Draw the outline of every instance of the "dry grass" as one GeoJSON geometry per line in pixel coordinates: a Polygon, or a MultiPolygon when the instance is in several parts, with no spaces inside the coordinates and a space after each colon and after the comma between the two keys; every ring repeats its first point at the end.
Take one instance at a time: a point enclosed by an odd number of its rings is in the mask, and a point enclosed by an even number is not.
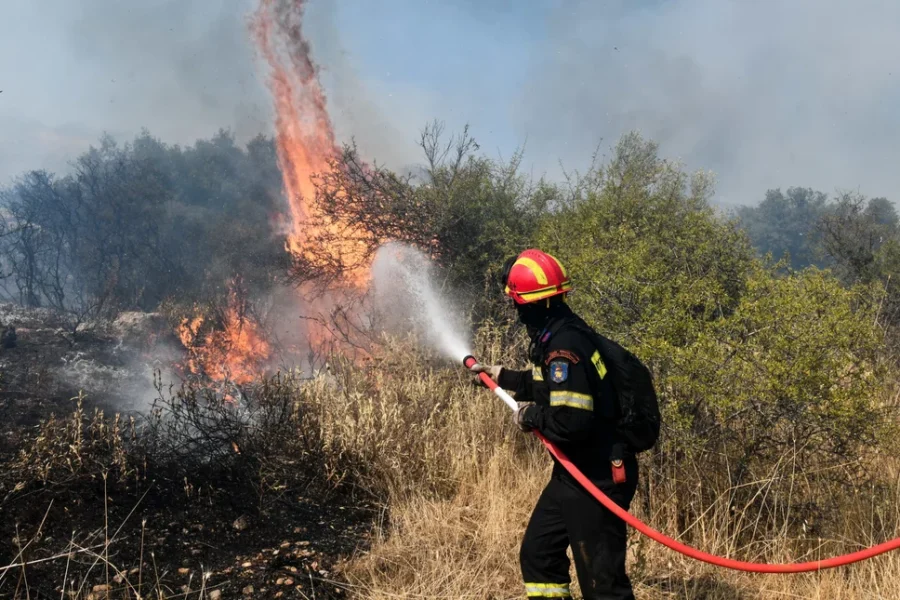
{"type": "MultiPolygon", "coordinates": [[[[490,394],[473,386],[463,369],[443,368],[426,360],[412,348],[396,343],[392,353],[364,369],[338,364],[329,376],[306,382],[288,376],[282,379],[288,398],[304,416],[292,422],[320,446],[321,462],[314,463],[331,483],[351,487],[383,504],[382,516],[366,549],[339,566],[353,596],[360,599],[510,599],[523,597],[518,566],[518,547],[530,512],[549,474],[550,460],[537,440],[513,428],[506,408],[490,394]]],[[[786,456],[757,481],[744,485],[739,494],[715,477],[700,479],[691,474],[705,466],[676,464],[657,454],[653,462],[650,494],[637,496],[632,511],[653,526],[706,551],[750,560],[781,562],[821,558],[867,546],[900,534],[900,470],[897,457],[880,455],[872,459],[880,472],[880,486],[854,489],[851,468],[832,488],[797,469],[792,456],[786,456]],[[829,517],[813,522],[810,507],[829,500],[829,517]]],[[[736,573],[688,560],[632,532],[628,563],[639,599],[750,599],[789,598],[891,599],[900,597],[900,552],[826,573],[784,576],[736,573]]],[[[116,541],[118,527],[110,524],[89,544],[73,540],[64,553],[88,558],[96,572],[107,571],[110,588],[66,590],[68,598],[135,597],[208,597],[207,581],[198,573],[188,588],[161,590],[158,574],[148,567],[136,573],[117,567],[108,550],[116,541]]],[[[18,577],[27,586],[27,542],[22,551],[3,571],[0,577],[18,577]]],[[[481,355],[487,363],[502,359],[496,337],[477,340],[481,355]]],[[[79,464],[80,456],[68,444],[51,446],[65,468],[79,464]]],[[[144,556],[142,545],[140,565],[156,563],[144,556]]],[[[74,440],[71,426],[60,439],[74,440]]],[[[29,598],[28,590],[19,590],[16,597],[29,598]]]]}
{"type": "MultiPolygon", "coordinates": [[[[337,387],[318,382],[315,392],[331,456],[360,458],[367,472],[361,484],[384,500],[385,512],[370,549],[346,562],[343,571],[361,599],[501,599],[522,597],[517,549],[532,507],[548,476],[550,462],[537,440],[521,434],[510,425],[506,408],[485,391],[473,388],[463,373],[429,370],[399,349],[392,364],[375,365],[368,380],[355,370],[343,371],[337,387]]],[[[900,490],[894,458],[878,458],[886,483],[875,492],[851,491],[839,496],[841,520],[811,527],[808,533],[796,533],[798,516],[789,510],[790,501],[814,500],[831,491],[807,489],[812,482],[792,472],[791,457],[784,457],[765,480],[753,483],[748,506],[734,506],[732,489],[718,490],[712,503],[687,511],[692,517],[679,537],[679,508],[711,493],[693,493],[685,475],[690,469],[654,464],[655,469],[672,477],[654,486],[649,516],[639,496],[632,510],[656,527],[711,552],[764,562],[810,560],[856,549],[900,534],[900,490]],[[792,476],[799,482],[785,501],[779,486],[792,476]]],[[[638,597],[650,599],[865,598],[900,598],[900,553],[832,571],[802,575],[753,575],[733,572],[688,560],[632,532],[629,564],[638,597]]],[[[484,354],[495,360],[488,340],[484,354]]]]}

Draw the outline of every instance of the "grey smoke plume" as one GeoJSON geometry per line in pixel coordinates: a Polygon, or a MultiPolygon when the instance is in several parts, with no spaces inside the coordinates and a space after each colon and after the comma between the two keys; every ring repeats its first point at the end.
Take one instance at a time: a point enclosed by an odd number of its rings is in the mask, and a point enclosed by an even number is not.
{"type": "Polygon", "coordinates": [[[693,169],[713,169],[717,174],[720,202],[757,203],[767,188],[801,185],[832,192],[836,187],[858,189],[867,194],[897,197],[900,189],[896,142],[900,135],[900,41],[900,3],[883,1],[843,2],[831,0],[754,1],[730,0],[622,1],[565,3],[548,18],[547,38],[534,48],[534,75],[516,112],[532,148],[577,167],[602,139],[607,147],[623,132],[634,129],[659,142],[664,155],[680,157],[693,169]]]}
{"type": "Polygon", "coordinates": [[[175,0],[143,0],[137,3],[100,0],[90,2],[10,0],[0,7],[0,21],[5,25],[0,43],[0,184],[27,169],[45,168],[66,172],[66,164],[106,132],[121,140],[130,140],[144,128],[169,143],[191,144],[198,138],[208,138],[220,128],[232,129],[240,140],[271,129],[271,102],[256,67],[245,18],[254,5],[254,0],[210,0],[202,2],[183,2],[175,0]]]}
{"type": "MultiPolygon", "coordinates": [[[[365,77],[367,111],[377,113],[398,135],[402,150],[408,152],[425,118],[445,118],[451,131],[468,122],[485,151],[508,156],[516,145],[526,144],[524,169],[559,180],[563,169],[585,168],[596,148],[605,153],[623,133],[636,129],[660,143],[663,156],[683,159],[689,169],[713,170],[717,176],[717,202],[756,204],[769,188],[802,185],[833,192],[837,187],[896,198],[900,185],[895,144],[900,137],[900,40],[900,3],[875,0],[851,3],[834,0],[678,0],[576,0],[559,3],[522,3],[453,0],[427,5],[387,1],[357,17],[363,31],[404,31],[403,46],[415,61],[380,49],[385,37],[367,33],[365,46],[356,40],[345,18],[332,33],[312,33],[313,50],[326,71],[340,62],[327,52],[328,45],[345,50],[340,60],[357,68],[332,70],[328,75],[339,82],[343,76],[365,77]],[[397,69],[398,64],[426,73],[423,84],[397,69]]],[[[363,94],[345,94],[337,83],[328,85],[331,101],[346,103],[350,112],[363,94]]],[[[362,144],[368,156],[379,156],[377,143],[362,144]]],[[[311,2],[310,9],[326,4],[311,2]]]]}
{"type": "MultiPolygon", "coordinates": [[[[560,160],[568,168],[585,168],[595,148],[608,149],[623,132],[635,129],[660,142],[663,155],[682,158],[689,168],[716,171],[720,202],[756,203],[768,188],[804,185],[830,192],[839,187],[893,198],[900,187],[896,142],[900,135],[900,35],[900,3],[875,0],[842,3],[836,0],[624,0],[547,3],[459,0],[429,3],[311,0],[304,25],[322,74],[339,140],[357,136],[363,155],[399,168],[421,158],[414,144],[419,130],[432,118],[446,119],[449,132],[468,122],[486,152],[508,156],[517,145],[526,144],[524,167],[537,175],[561,176],[560,160]]],[[[0,34],[0,183],[27,168],[60,168],[105,130],[126,140],[145,127],[168,142],[187,143],[227,126],[241,137],[271,128],[271,104],[245,23],[255,0],[95,2],[7,0],[0,9],[0,22],[14,24],[0,34]]]]}

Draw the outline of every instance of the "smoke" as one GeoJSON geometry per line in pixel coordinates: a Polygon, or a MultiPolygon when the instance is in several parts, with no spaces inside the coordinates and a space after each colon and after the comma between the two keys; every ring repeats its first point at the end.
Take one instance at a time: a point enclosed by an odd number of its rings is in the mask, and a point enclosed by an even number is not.
{"type": "MultiPolygon", "coordinates": [[[[414,142],[423,124],[434,118],[445,119],[450,132],[468,122],[486,152],[508,156],[515,147],[526,144],[525,169],[558,179],[562,168],[584,168],[598,145],[605,152],[624,132],[635,129],[660,142],[663,155],[682,158],[689,167],[716,171],[720,202],[756,203],[768,188],[801,185],[830,192],[839,187],[892,198],[900,185],[894,145],[900,133],[900,74],[894,58],[900,53],[900,3],[878,1],[796,0],[792,2],[713,0],[522,3],[452,0],[440,3],[311,1],[304,27],[318,62],[339,141],[357,137],[363,154],[397,169],[422,158],[414,142]]],[[[1,22],[13,24],[0,37],[0,184],[27,168],[59,169],[104,131],[128,140],[144,126],[166,142],[189,143],[226,126],[242,137],[271,129],[273,111],[245,21],[257,0],[94,2],[7,0],[0,11],[1,22]]]]}
{"type": "Polygon", "coordinates": [[[439,285],[432,263],[425,254],[409,246],[395,242],[384,245],[377,251],[372,270],[372,295],[374,307],[378,312],[387,330],[395,332],[412,333],[452,360],[459,362],[469,354],[467,337],[459,310],[448,300],[453,293],[439,285]]]}
{"type": "Polygon", "coordinates": [[[529,145],[578,167],[598,144],[605,149],[624,132],[636,129],[660,144],[663,155],[682,158],[691,169],[711,169],[717,173],[719,202],[756,204],[768,188],[800,185],[832,192],[835,188],[858,189],[869,195],[895,195],[900,185],[900,172],[893,167],[900,128],[900,69],[896,62],[900,47],[896,31],[900,18],[900,4],[893,2],[847,2],[812,0],[746,2],[737,0],[685,0],[669,1],[567,3],[547,17],[547,37],[533,48],[533,74],[516,109],[517,119],[529,137],[529,145]]]}
{"type": "Polygon", "coordinates": [[[39,3],[22,0],[10,0],[0,10],[0,21],[8,25],[0,38],[0,131],[5,132],[0,147],[0,185],[23,170],[43,168],[66,172],[66,164],[106,132],[121,140],[130,140],[144,128],[169,143],[191,144],[199,138],[208,138],[221,128],[232,130],[240,141],[271,129],[271,103],[255,63],[253,47],[247,31],[246,16],[255,4],[254,0],[212,0],[201,2],[183,2],[176,0],[145,0],[141,2],[47,0],[39,3]]]}
{"type": "Polygon", "coordinates": [[[334,126],[336,138],[346,143],[352,140],[357,144],[363,156],[371,157],[394,168],[403,168],[421,159],[420,149],[414,144],[415,131],[409,131],[409,124],[419,128],[437,115],[428,112],[415,90],[408,88],[402,91],[382,85],[378,80],[363,72],[365,65],[360,65],[359,56],[354,56],[345,42],[346,33],[339,22],[338,2],[312,2],[305,7],[304,32],[311,40],[313,57],[319,68],[319,79],[328,93],[328,111],[334,126]],[[393,93],[405,97],[407,110],[402,119],[393,119],[381,107],[380,97],[392,97],[393,93]]]}
{"type": "Polygon", "coordinates": [[[392,168],[418,158],[414,142],[421,127],[432,118],[445,119],[451,132],[468,122],[481,146],[492,155],[509,156],[515,147],[525,144],[524,170],[559,181],[564,169],[584,169],[597,149],[606,154],[623,133],[634,130],[660,143],[662,155],[683,160],[688,168],[715,171],[718,185],[715,201],[725,204],[757,204],[771,187],[808,186],[830,193],[837,189],[858,189],[866,195],[894,197],[900,186],[900,172],[895,167],[895,141],[900,134],[900,70],[894,58],[900,54],[900,3],[878,1],[797,0],[792,2],[723,0],[626,0],[543,3],[476,2],[467,0],[415,4],[386,0],[372,10],[353,10],[348,2],[310,2],[312,47],[321,66],[340,140],[358,134],[364,155],[387,161],[392,168]]]}

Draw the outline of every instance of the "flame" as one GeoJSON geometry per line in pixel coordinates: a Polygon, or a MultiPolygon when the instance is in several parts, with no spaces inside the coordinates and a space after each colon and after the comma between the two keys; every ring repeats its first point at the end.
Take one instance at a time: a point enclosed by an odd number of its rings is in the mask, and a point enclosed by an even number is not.
{"type": "Polygon", "coordinates": [[[239,283],[233,283],[229,291],[228,301],[221,318],[221,327],[217,327],[204,315],[200,314],[184,319],[175,331],[188,352],[188,358],[184,366],[190,373],[206,375],[215,381],[229,381],[240,385],[249,383],[263,372],[271,354],[271,348],[261,326],[248,314],[246,303],[239,292],[239,283]]]}
{"type": "MultiPolygon", "coordinates": [[[[358,341],[364,320],[361,300],[370,282],[372,238],[365,230],[351,222],[331,217],[316,203],[317,175],[328,172],[340,154],[316,66],[311,57],[309,45],[301,30],[306,0],[261,0],[249,24],[261,55],[269,66],[269,84],[275,107],[276,147],[287,203],[287,213],[279,224],[286,234],[285,247],[301,270],[331,275],[327,281],[313,279],[299,286],[300,302],[315,313],[303,321],[311,349],[326,354],[338,348],[351,355],[369,356],[364,343],[358,341]]],[[[246,315],[246,304],[238,293],[238,285],[233,285],[229,293],[228,305],[220,319],[211,321],[201,313],[183,320],[176,332],[190,355],[184,367],[192,373],[203,374],[215,380],[245,384],[257,377],[269,361],[271,349],[263,329],[246,315]]]]}
{"type": "Polygon", "coordinates": [[[329,171],[340,154],[316,66],[311,57],[309,44],[301,32],[306,0],[260,0],[259,6],[250,23],[260,53],[270,68],[269,84],[275,107],[276,147],[289,209],[286,248],[302,270],[336,276],[338,280],[313,280],[301,285],[299,291],[304,306],[316,313],[306,321],[307,335],[314,350],[327,352],[336,348],[366,354],[362,344],[348,339],[358,336],[361,321],[360,298],[369,285],[372,259],[370,234],[351,222],[331,217],[316,202],[316,176],[329,171]]]}
{"type": "Polygon", "coordinates": [[[367,287],[370,277],[371,260],[367,234],[351,223],[331,218],[316,206],[315,176],[331,169],[330,161],[337,158],[340,153],[326,104],[326,98],[318,78],[318,69],[311,57],[309,44],[302,34],[301,29],[306,0],[262,0],[251,23],[259,49],[271,70],[269,84],[275,106],[276,146],[289,208],[288,238],[286,248],[294,258],[311,267],[340,272],[342,285],[360,292],[367,287]]]}

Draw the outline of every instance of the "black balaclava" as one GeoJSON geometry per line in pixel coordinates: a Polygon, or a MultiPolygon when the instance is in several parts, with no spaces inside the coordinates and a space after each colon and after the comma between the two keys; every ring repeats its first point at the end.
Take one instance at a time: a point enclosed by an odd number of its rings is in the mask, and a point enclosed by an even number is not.
{"type": "Polygon", "coordinates": [[[519,321],[525,326],[530,338],[534,339],[554,318],[561,317],[571,314],[571,311],[562,296],[556,296],[549,299],[526,304],[515,304],[519,321]]]}

